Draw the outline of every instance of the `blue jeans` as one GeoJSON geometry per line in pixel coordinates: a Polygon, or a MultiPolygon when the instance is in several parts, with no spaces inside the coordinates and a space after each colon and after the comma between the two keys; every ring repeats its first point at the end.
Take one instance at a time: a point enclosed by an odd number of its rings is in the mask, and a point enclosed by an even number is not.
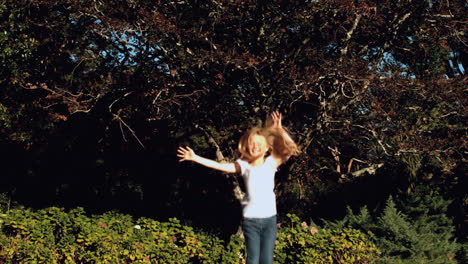
{"type": "Polygon", "coordinates": [[[242,225],[243,232],[244,234],[247,247],[247,264],[273,264],[273,256],[275,243],[277,232],[277,220],[276,215],[268,218],[244,218],[242,225]]]}

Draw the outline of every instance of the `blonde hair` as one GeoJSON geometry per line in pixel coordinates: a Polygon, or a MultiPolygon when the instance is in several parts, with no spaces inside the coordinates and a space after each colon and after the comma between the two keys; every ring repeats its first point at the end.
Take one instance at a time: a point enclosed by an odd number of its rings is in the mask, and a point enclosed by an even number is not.
{"type": "Polygon", "coordinates": [[[241,157],[240,157],[242,160],[251,161],[253,158],[249,151],[249,140],[252,135],[257,135],[264,136],[262,133],[262,129],[258,127],[254,127],[250,129],[239,139],[238,149],[241,155],[241,157]]]}
{"type": "Polygon", "coordinates": [[[252,135],[259,135],[265,137],[268,146],[271,152],[275,156],[280,157],[284,160],[289,159],[292,155],[296,155],[300,152],[298,147],[289,134],[285,128],[265,127],[253,127],[244,134],[239,140],[238,149],[241,155],[240,159],[245,160],[250,162],[254,158],[250,155],[249,148],[249,140],[252,135]]]}

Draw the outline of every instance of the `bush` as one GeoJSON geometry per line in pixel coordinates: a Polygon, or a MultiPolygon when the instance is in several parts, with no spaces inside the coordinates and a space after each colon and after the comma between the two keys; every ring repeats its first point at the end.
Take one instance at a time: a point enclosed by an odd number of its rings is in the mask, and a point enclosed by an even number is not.
{"type": "MultiPolygon", "coordinates": [[[[81,207],[67,212],[59,208],[53,207],[36,211],[18,208],[10,210],[7,214],[0,215],[0,263],[162,263],[166,264],[201,263],[245,264],[244,240],[234,234],[227,244],[215,236],[199,232],[195,232],[193,228],[183,225],[176,219],[171,219],[167,222],[159,222],[145,217],[134,221],[131,216],[110,212],[101,215],[87,216],[81,207]]],[[[298,217],[290,215],[290,222],[286,226],[279,229],[277,245],[275,251],[275,263],[369,263],[378,253],[376,248],[362,232],[353,229],[321,230],[315,233],[315,229],[301,224],[298,217]]]]}
{"type": "MultiPolygon", "coordinates": [[[[192,263],[220,263],[223,256],[224,247],[222,241],[213,236],[204,235],[195,233],[192,228],[181,225],[177,219],[172,219],[168,222],[163,223],[149,219],[141,218],[135,223],[130,216],[112,212],[101,215],[89,217],[85,215],[84,210],[80,208],[72,210],[68,213],[58,208],[50,208],[34,212],[29,209],[13,209],[7,214],[1,216],[0,253],[0,263],[165,263],[169,264],[192,263]]],[[[240,248],[231,246],[232,251],[240,248]]],[[[239,255],[235,261],[230,263],[238,263],[239,255]]]]}
{"type": "Polygon", "coordinates": [[[280,229],[277,240],[279,241],[275,249],[275,263],[319,264],[336,263],[371,263],[378,257],[379,252],[376,246],[368,240],[368,236],[373,236],[370,233],[366,235],[358,230],[348,228],[332,229],[319,229],[316,227],[310,227],[304,222],[300,222],[297,216],[288,214],[290,221],[287,226],[280,229]]]}

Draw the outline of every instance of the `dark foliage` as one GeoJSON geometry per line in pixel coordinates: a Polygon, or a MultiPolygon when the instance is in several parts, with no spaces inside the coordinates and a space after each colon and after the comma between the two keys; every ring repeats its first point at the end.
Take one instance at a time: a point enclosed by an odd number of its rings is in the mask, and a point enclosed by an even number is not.
{"type": "Polygon", "coordinates": [[[189,144],[201,154],[213,158],[235,157],[237,141],[244,130],[277,109],[286,115],[285,121],[303,151],[282,168],[276,180],[280,214],[293,211],[301,216],[335,218],[345,215],[345,205],[382,204],[389,194],[413,192],[417,185],[441,186],[454,203],[450,212],[455,217],[460,237],[465,237],[466,192],[463,187],[466,155],[466,15],[465,1],[321,1],[125,1],[5,0],[0,2],[0,109],[2,169],[1,192],[7,192],[22,204],[38,207],[53,205],[68,207],[82,206],[98,212],[116,208],[133,214],[165,218],[176,216],[199,225],[229,233],[236,229],[240,208],[233,191],[238,185],[235,179],[191,165],[179,165],[174,156],[178,145],[189,144]]]}

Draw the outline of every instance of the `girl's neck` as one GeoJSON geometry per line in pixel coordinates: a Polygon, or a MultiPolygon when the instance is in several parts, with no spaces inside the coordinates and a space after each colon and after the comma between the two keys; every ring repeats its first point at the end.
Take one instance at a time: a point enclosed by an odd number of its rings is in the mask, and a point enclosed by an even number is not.
{"type": "Polygon", "coordinates": [[[261,156],[249,162],[249,165],[253,167],[259,166],[263,165],[265,161],[265,157],[263,156],[261,156]]]}

